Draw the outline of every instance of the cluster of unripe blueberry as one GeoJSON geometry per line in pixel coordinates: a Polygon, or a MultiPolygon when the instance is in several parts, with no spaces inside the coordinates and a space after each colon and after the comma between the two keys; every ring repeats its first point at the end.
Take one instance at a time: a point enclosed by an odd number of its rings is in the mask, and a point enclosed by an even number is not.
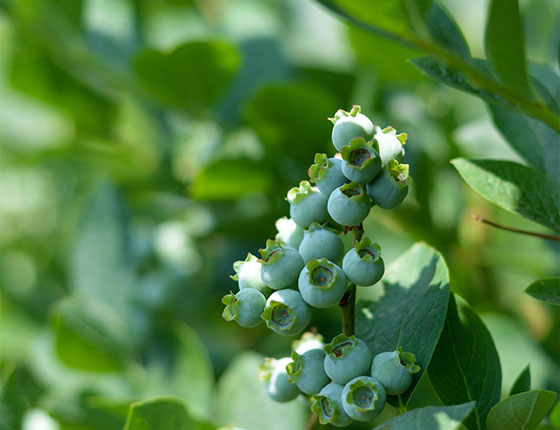
{"type": "MultiPolygon", "coordinates": [[[[385,269],[379,245],[359,233],[351,249],[345,253],[344,244],[339,234],[343,230],[357,229],[363,233],[361,224],[374,204],[387,210],[399,205],[406,197],[411,179],[408,173],[408,165],[402,164],[406,134],[398,134],[391,126],[384,129],[375,126],[355,105],[349,113],[339,109],[333,119],[332,141],[339,152],[333,159],[324,154],[316,154],[314,163],[309,169],[310,182],[304,181],[288,192],[287,199],[290,204],[290,218],[283,217],[275,223],[278,230],[275,240],[268,240],[265,248],[260,250],[261,258],[248,254],[246,260],[234,263],[235,279],[239,285],[239,292],[226,295],[222,300],[226,307],[222,315],[227,321],[234,320],[243,327],[254,327],[264,321],[270,329],[281,335],[290,336],[302,332],[311,321],[311,308],[328,308],[338,305],[350,285],[372,286],[382,279],[385,269]]],[[[413,354],[397,350],[372,357],[367,344],[358,338],[341,334],[326,346],[316,339],[303,341],[290,357],[267,361],[263,371],[270,396],[277,401],[289,401],[301,393],[313,396],[313,410],[322,422],[340,426],[348,425],[353,419],[367,421],[381,412],[387,394],[400,394],[408,388],[413,373],[418,371],[413,354]]]]}

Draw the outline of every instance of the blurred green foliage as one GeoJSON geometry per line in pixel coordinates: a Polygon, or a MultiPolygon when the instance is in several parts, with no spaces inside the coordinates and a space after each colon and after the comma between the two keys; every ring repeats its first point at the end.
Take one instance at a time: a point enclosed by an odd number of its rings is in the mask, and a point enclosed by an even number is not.
{"type": "MultiPolygon", "coordinates": [[[[220,297],[237,287],[230,277],[233,262],[255,252],[275,233],[274,220],[288,213],[285,193],[305,176],[315,152],[331,152],[329,115],[358,103],[377,124],[408,132],[407,155],[414,181],[411,195],[400,209],[388,212],[375,207],[364,228],[382,247],[385,261],[389,264],[419,239],[439,249],[449,265],[451,290],[465,298],[488,326],[501,358],[504,395],[530,361],[532,388],[560,389],[560,316],[558,310],[522,293],[535,280],[559,275],[560,247],[546,241],[489,228],[470,219],[473,213],[514,227],[545,232],[545,228],[490,204],[469,188],[448,161],[455,158],[496,158],[533,165],[558,182],[558,150],[550,147],[550,130],[536,120],[498,105],[487,106],[478,97],[432,82],[405,60],[425,54],[415,46],[382,37],[386,31],[408,39],[413,34],[392,1],[377,2],[387,14],[362,16],[380,25],[382,35],[349,26],[312,0],[0,0],[0,348],[0,429],[32,428],[39,419],[61,429],[123,429],[132,403],[138,411],[150,411],[149,398],[173,395],[183,400],[188,410],[182,418],[197,428],[234,423],[248,429],[297,428],[308,419],[304,401],[277,406],[265,398],[255,376],[261,355],[280,356],[291,341],[271,335],[263,326],[248,331],[222,321],[220,297]]],[[[519,26],[525,31],[525,50],[531,74],[538,77],[552,101],[559,102],[558,51],[560,4],[551,0],[523,0],[519,26]]],[[[443,2],[466,36],[450,38],[459,56],[482,56],[485,48],[479,32],[488,13],[486,0],[443,2]]],[[[503,62],[498,74],[524,91],[527,75],[507,75],[508,63],[520,59],[500,57],[499,47],[489,47],[494,61],[503,62]]],[[[339,331],[339,314],[319,311],[316,320],[327,340],[339,331]]],[[[412,405],[438,404],[429,383],[425,381],[412,405]]],[[[378,421],[389,419],[397,411],[388,407],[378,421]]],[[[365,300],[374,297],[377,291],[361,291],[365,300]]],[[[426,12],[432,2],[422,1],[419,10],[426,12]]],[[[354,7],[354,1],[340,1],[339,6],[354,7]]]]}

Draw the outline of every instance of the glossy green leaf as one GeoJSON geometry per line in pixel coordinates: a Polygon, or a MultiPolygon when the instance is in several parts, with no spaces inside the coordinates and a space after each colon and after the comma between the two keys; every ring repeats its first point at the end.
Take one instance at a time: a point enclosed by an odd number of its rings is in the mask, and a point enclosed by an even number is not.
{"type": "Polygon", "coordinates": [[[194,180],[190,187],[190,193],[193,198],[200,200],[234,200],[247,194],[267,191],[270,187],[272,183],[272,172],[262,163],[247,159],[226,159],[217,161],[205,167],[194,180]]]}
{"type": "Polygon", "coordinates": [[[491,61],[497,74],[503,83],[508,86],[510,90],[520,92],[527,96],[531,96],[525,60],[525,52],[521,19],[517,0],[491,0],[486,27],[486,44],[487,56],[491,61]]]}
{"type": "Polygon", "coordinates": [[[560,306],[560,277],[556,277],[539,280],[534,282],[525,289],[525,292],[536,299],[555,305],[560,306]]]}
{"type": "Polygon", "coordinates": [[[487,420],[488,430],[501,430],[505,429],[512,430],[532,430],[541,422],[553,405],[556,398],[556,393],[546,390],[538,389],[514,395],[505,399],[495,406],[490,412],[487,420]]]}
{"type": "Polygon", "coordinates": [[[556,428],[560,428],[560,402],[557,402],[550,414],[550,421],[553,427],[554,425],[555,427],[556,428]]]}
{"type": "Polygon", "coordinates": [[[560,231],[560,197],[556,191],[558,186],[539,170],[513,162],[500,160],[478,160],[456,159],[451,162],[469,186],[482,196],[491,202],[507,210],[539,223],[555,231],[560,231]]]}
{"type": "Polygon", "coordinates": [[[189,414],[182,401],[173,397],[162,397],[138,403],[133,403],[130,408],[125,430],[213,430],[217,428],[212,424],[195,419],[189,414]]]}
{"type": "Polygon", "coordinates": [[[434,249],[419,242],[387,268],[384,279],[384,295],[375,302],[359,301],[357,311],[356,336],[367,342],[373,354],[393,350],[400,346],[406,351],[415,354],[416,362],[421,368],[420,372],[413,375],[413,382],[410,388],[400,396],[405,404],[427,367],[442,329],[448,304],[449,277],[447,268],[442,256],[434,249]]]}
{"type": "Polygon", "coordinates": [[[235,74],[240,64],[240,58],[236,48],[228,43],[220,41],[198,41],[185,43],[168,52],[151,49],[140,52],[133,60],[133,69],[146,91],[157,100],[170,107],[199,113],[213,107],[228,86],[235,74]]]}
{"type": "Polygon", "coordinates": [[[511,396],[520,393],[525,392],[530,390],[531,382],[530,365],[528,364],[519,375],[514,382],[509,394],[511,396]]]}
{"type": "Polygon", "coordinates": [[[469,402],[467,403],[450,406],[431,406],[415,409],[393,418],[383,424],[376,427],[372,430],[453,430],[460,429],[461,424],[473,409],[475,402],[469,402]]]}
{"type": "Polygon", "coordinates": [[[447,11],[441,6],[437,2],[433,2],[426,20],[426,25],[432,37],[440,44],[467,62],[470,61],[470,50],[464,37],[457,25],[447,11]]]}
{"type": "Polygon", "coordinates": [[[499,358],[492,337],[484,324],[464,300],[451,294],[444,327],[428,369],[430,380],[438,396],[444,404],[450,405],[468,401],[476,401],[474,413],[470,415],[464,424],[470,430],[484,430],[487,416],[491,408],[500,400],[502,376],[499,358]]]}
{"type": "Polygon", "coordinates": [[[266,392],[264,382],[258,379],[259,367],[264,360],[263,356],[250,352],[245,352],[234,359],[220,379],[218,385],[218,419],[222,425],[231,424],[249,430],[260,430],[265,429],[270,430],[303,429],[309,417],[309,402],[301,402],[297,399],[286,403],[279,403],[272,400],[266,392]]]}

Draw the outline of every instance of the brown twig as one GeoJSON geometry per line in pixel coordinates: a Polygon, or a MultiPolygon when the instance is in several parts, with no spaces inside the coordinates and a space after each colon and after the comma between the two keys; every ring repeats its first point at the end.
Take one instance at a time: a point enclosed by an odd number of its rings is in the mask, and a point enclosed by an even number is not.
{"type": "Polygon", "coordinates": [[[313,430],[318,428],[319,423],[318,416],[314,413],[312,413],[305,427],[305,430],[313,430]]]}
{"type": "Polygon", "coordinates": [[[537,237],[544,239],[549,240],[560,242],[560,236],[557,236],[534,232],[518,229],[502,225],[486,219],[478,215],[473,214],[472,217],[479,222],[507,231],[530,236],[537,237]]]}

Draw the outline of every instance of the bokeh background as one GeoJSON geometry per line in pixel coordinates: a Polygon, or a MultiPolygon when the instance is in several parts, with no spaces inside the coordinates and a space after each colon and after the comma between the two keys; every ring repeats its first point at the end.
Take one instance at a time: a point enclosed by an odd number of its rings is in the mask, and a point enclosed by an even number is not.
{"type": "MultiPolygon", "coordinates": [[[[263,328],[243,329],[222,319],[220,298],[235,287],[232,263],[254,253],[276,234],[274,220],[289,213],[285,192],[305,178],[315,152],[331,153],[329,115],[358,103],[375,124],[408,133],[407,157],[414,180],[411,193],[403,205],[392,212],[374,208],[365,228],[381,246],[388,265],[416,241],[423,240],[442,252],[450,269],[452,290],[465,298],[480,314],[492,334],[502,362],[504,391],[508,391],[516,376],[530,362],[533,388],[560,389],[560,317],[554,309],[521,293],[533,280],[559,274],[559,247],[543,241],[493,229],[473,221],[472,213],[515,227],[543,231],[538,225],[494,207],[470,190],[448,161],[456,157],[520,160],[495,129],[486,105],[479,99],[430,81],[405,60],[422,54],[346,25],[310,0],[0,0],[0,311],[1,429],[122,429],[130,403],[162,394],[181,397],[192,415],[221,425],[232,423],[251,429],[300,428],[309,413],[303,401],[277,406],[264,397],[255,371],[263,355],[281,357],[289,350],[291,339],[281,338],[263,328]]],[[[560,4],[552,0],[521,1],[528,60],[541,64],[535,73],[559,72],[553,50],[559,39],[560,4]]],[[[443,2],[460,26],[475,56],[484,56],[482,30],[488,4],[483,0],[450,0],[443,2]]],[[[328,340],[339,331],[339,314],[333,310],[317,313],[315,323],[328,340]]],[[[422,390],[419,403],[438,403],[428,387],[422,390]]]]}

